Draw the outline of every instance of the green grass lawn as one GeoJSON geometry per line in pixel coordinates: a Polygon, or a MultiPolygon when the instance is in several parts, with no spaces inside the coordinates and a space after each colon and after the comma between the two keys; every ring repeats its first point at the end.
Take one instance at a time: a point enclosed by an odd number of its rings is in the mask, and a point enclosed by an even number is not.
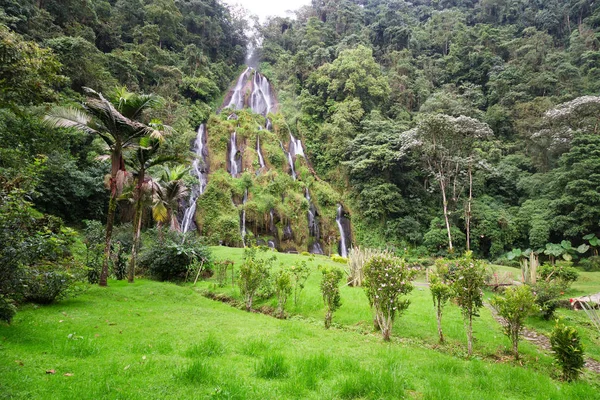
{"type": "MultiPolygon", "coordinates": [[[[476,356],[466,360],[466,342],[459,311],[450,305],[443,318],[448,344],[437,346],[434,312],[427,288],[416,288],[411,296],[412,303],[405,315],[396,320],[392,343],[384,343],[371,328],[371,315],[365,295],[360,288],[342,287],[342,306],[334,316],[335,327],[327,331],[322,327],[323,308],[318,286],[320,274],[315,267],[332,261],[324,257],[317,257],[309,263],[313,271],[297,305],[289,304],[290,319],[280,320],[262,314],[246,312],[201,296],[199,292],[215,286],[212,278],[193,287],[139,280],[134,285],[110,280],[108,288],[93,287],[79,297],[46,307],[27,306],[18,313],[12,325],[0,325],[0,398],[55,399],[239,399],[349,399],[353,398],[380,399],[410,398],[429,399],[600,399],[597,377],[586,374],[581,382],[568,384],[555,380],[556,371],[551,358],[528,343],[522,343],[523,365],[515,364],[506,353],[509,343],[486,309],[475,322],[476,356]]],[[[240,249],[214,248],[215,257],[240,262],[242,253],[240,249]]],[[[310,259],[306,256],[279,254],[278,259],[287,265],[310,259]]],[[[229,286],[219,290],[236,296],[238,289],[229,286]]],[[[271,299],[258,304],[273,304],[271,299]]]]}

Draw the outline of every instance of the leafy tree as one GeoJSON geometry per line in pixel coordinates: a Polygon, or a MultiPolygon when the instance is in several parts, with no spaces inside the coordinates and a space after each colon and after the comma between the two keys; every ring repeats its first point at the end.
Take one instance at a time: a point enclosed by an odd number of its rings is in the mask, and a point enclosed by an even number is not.
{"type": "Polygon", "coordinates": [[[491,301],[492,305],[503,319],[505,324],[504,329],[504,333],[510,338],[513,348],[513,352],[515,359],[519,358],[518,344],[525,319],[535,311],[534,295],[530,287],[525,285],[515,287],[510,287],[506,289],[502,296],[495,296],[491,301]]]}
{"type": "Polygon", "coordinates": [[[111,161],[111,168],[109,185],[110,189],[110,198],[106,231],[105,250],[105,256],[99,282],[101,286],[107,286],[108,264],[110,258],[111,240],[118,195],[122,188],[127,174],[124,163],[123,151],[138,146],[139,139],[145,136],[160,137],[161,133],[153,128],[135,120],[141,117],[144,110],[154,106],[158,100],[153,96],[139,96],[136,101],[121,101],[115,106],[101,94],[91,89],[86,89],[88,97],[81,110],[74,108],[56,108],[44,118],[51,127],[76,129],[87,133],[97,135],[104,141],[109,148],[111,161]]]}
{"type": "Polygon", "coordinates": [[[159,180],[154,182],[154,199],[152,211],[154,220],[157,221],[160,229],[164,223],[170,223],[170,229],[176,231],[180,230],[177,216],[180,202],[187,198],[188,190],[183,179],[189,170],[180,164],[173,168],[165,167],[160,176],[159,180]]]}
{"type": "Polygon", "coordinates": [[[268,257],[263,257],[259,256],[257,248],[246,248],[244,251],[244,259],[240,268],[238,284],[240,288],[241,293],[244,298],[245,306],[247,311],[251,311],[254,298],[258,290],[268,279],[270,275],[270,269],[276,258],[275,256],[268,257]]]}
{"type": "Polygon", "coordinates": [[[416,128],[403,133],[402,137],[403,143],[402,153],[414,149],[419,152],[426,172],[438,183],[442,197],[443,212],[447,233],[449,251],[453,250],[452,236],[450,221],[450,200],[455,204],[460,194],[460,172],[470,165],[470,158],[474,142],[492,136],[491,129],[485,124],[471,118],[462,116],[456,118],[445,115],[428,115],[421,120],[416,128]]]}
{"type": "Polygon", "coordinates": [[[60,74],[61,64],[51,50],[41,47],[34,42],[28,41],[21,36],[11,31],[0,23],[0,97],[4,106],[11,103],[22,104],[36,103],[56,98],[55,88],[66,83],[66,78],[60,74]]]}
{"type": "Polygon", "coordinates": [[[472,326],[473,318],[479,316],[479,310],[483,305],[483,289],[485,282],[485,269],[484,265],[481,261],[474,259],[471,252],[467,252],[465,256],[455,261],[449,267],[449,281],[453,290],[455,302],[461,309],[465,322],[468,344],[468,353],[471,357],[473,350],[473,330],[472,326]]]}
{"type": "Polygon", "coordinates": [[[444,343],[444,337],[442,327],[442,319],[443,309],[446,304],[453,296],[452,289],[446,281],[448,273],[448,266],[441,260],[436,260],[436,271],[430,275],[429,280],[431,293],[436,314],[439,339],[440,343],[444,343]]]}
{"type": "Polygon", "coordinates": [[[325,328],[329,329],[331,325],[333,314],[341,305],[341,302],[339,289],[339,285],[343,277],[343,272],[338,268],[333,267],[331,268],[326,268],[320,267],[321,271],[323,275],[320,287],[326,309],[325,320],[325,328]]]}

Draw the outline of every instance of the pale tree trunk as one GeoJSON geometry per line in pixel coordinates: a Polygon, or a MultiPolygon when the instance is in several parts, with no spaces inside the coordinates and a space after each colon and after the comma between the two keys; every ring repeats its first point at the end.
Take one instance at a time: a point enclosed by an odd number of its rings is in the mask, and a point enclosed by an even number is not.
{"type": "Polygon", "coordinates": [[[513,352],[515,359],[516,360],[520,359],[519,358],[518,344],[520,327],[513,327],[511,333],[511,339],[513,347],[513,352]]]}
{"type": "Polygon", "coordinates": [[[469,196],[467,204],[466,221],[466,247],[467,251],[470,251],[470,229],[471,215],[472,209],[471,211],[472,201],[472,183],[473,185],[472,176],[472,168],[470,163],[468,170],[469,180],[469,196]]]}
{"type": "Polygon", "coordinates": [[[444,181],[441,177],[440,179],[440,188],[442,193],[443,203],[443,209],[446,227],[447,231],[449,247],[449,251],[452,252],[453,249],[451,233],[449,220],[448,209],[448,204],[446,194],[446,190],[445,186],[444,181]]]}

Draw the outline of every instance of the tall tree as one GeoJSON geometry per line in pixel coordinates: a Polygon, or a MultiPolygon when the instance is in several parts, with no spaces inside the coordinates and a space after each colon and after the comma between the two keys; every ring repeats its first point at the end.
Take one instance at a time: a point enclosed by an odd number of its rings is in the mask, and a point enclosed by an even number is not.
{"type": "Polygon", "coordinates": [[[70,107],[56,107],[45,118],[46,123],[51,127],[62,128],[73,128],[90,134],[97,135],[106,143],[110,151],[111,167],[109,183],[110,197],[106,229],[104,257],[102,269],[99,282],[100,286],[107,286],[108,270],[108,264],[110,257],[111,241],[118,195],[122,188],[127,175],[123,155],[124,150],[139,147],[139,139],[145,136],[160,138],[162,133],[151,127],[135,120],[140,117],[145,109],[155,106],[159,100],[154,96],[141,96],[139,101],[126,101],[122,99],[115,105],[109,101],[100,93],[88,88],[83,88],[88,96],[81,109],[70,107]],[[130,119],[123,114],[130,115],[130,119]]]}
{"type": "MultiPolygon", "coordinates": [[[[447,231],[449,251],[453,251],[450,217],[450,200],[456,205],[460,192],[460,178],[466,167],[470,168],[473,144],[476,140],[491,137],[493,133],[488,125],[472,118],[463,116],[453,117],[442,114],[425,116],[416,127],[402,134],[403,145],[400,151],[401,155],[412,149],[419,152],[426,172],[438,183],[442,199],[443,214],[447,231]]],[[[472,190],[469,185],[470,193],[469,201],[471,201],[472,190]]]]}

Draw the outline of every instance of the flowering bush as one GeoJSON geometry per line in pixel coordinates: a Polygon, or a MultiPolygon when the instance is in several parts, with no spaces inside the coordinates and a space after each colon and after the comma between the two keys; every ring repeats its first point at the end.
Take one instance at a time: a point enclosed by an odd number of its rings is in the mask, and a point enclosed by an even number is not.
{"type": "Polygon", "coordinates": [[[413,290],[412,281],[417,273],[417,268],[409,267],[405,260],[388,255],[379,255],[372,258],[365,264],[364,269],[365,281],[364,285],[366,293],[370,303],[374,310],[376,320],[382,332],[384,340],[389,341],[393,322],[396,316],[408,308],[410,300],[402,298],[413,290]]]}

